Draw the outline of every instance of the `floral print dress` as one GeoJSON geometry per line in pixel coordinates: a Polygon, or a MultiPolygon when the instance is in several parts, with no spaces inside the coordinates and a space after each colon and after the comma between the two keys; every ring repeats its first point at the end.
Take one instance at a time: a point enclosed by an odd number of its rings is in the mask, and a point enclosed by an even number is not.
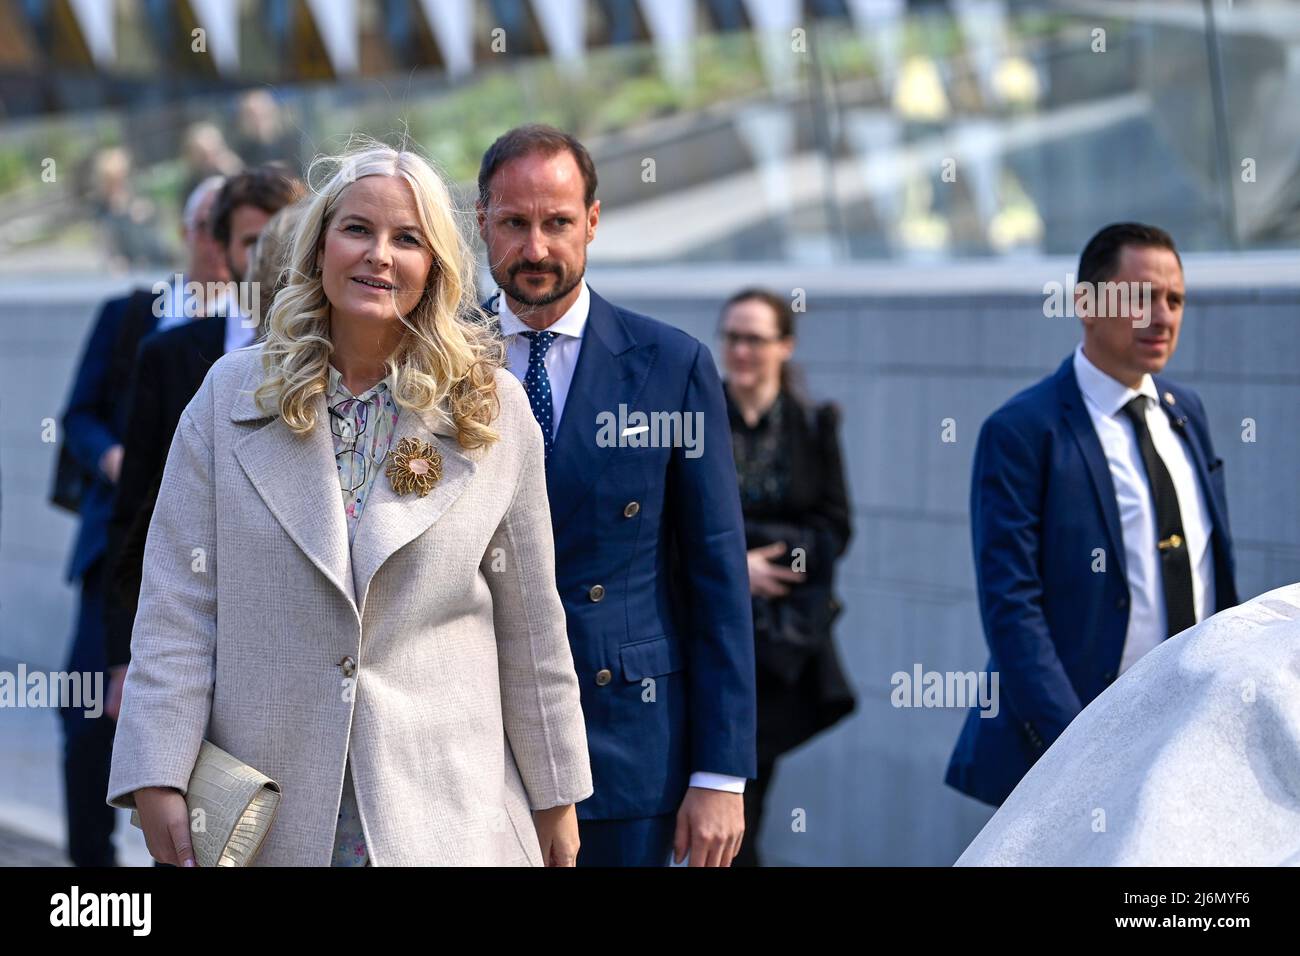
{"type": "MultiPolygon", "coordinates": [[[[359,396],[354,396],[343,382],[340,372],[330,364],[328,392],[326,397],[350,548],[375,479],[384,469],[383,463],[389,452],[400,410],[392,396],[391,377],[387,377],[359,396]]],[[[346,768],[331,866],[365,866],[370,864],[351,777],[349,753],[346,768]]]]}

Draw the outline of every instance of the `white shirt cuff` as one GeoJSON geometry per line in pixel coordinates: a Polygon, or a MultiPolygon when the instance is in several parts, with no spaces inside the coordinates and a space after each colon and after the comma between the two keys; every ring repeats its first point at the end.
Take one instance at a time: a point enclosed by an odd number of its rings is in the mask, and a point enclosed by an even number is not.
{"type": "Polygon", "coordinates": [[[738,793],[744,793],[746,778],[708,772],[693,772],[689,780],[689,786],[738,793]]]}

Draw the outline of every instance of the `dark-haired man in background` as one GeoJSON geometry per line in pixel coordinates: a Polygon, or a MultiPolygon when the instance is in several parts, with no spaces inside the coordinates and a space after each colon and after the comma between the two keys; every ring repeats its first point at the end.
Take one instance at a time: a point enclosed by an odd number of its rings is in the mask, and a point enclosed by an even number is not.
{"type": "MultiPolygon", "coordinates": [[[[230,294],[216,315],[201,317],[149,336],[141,342],[131,381],[122,467],[109,528],[111,553],[105,609],[106,653],[110,679],[105,711],[115,720],[121,698],[142,571],[143,549],[131,538],[147,530],[165,461],[182,412],[197,391],[211,365],[225,353],[252,344],[260,316],[244,315],[239,304],[255,302],[251,295],[230,294]]],[[[230,176],[216,197],[211,214],[211,232],[236,283],[246,281],[251,250],[271,217],[306,194],[304,184],[280,164],[269,164],[230,176]]]]}
{"type": "Polygon", "coordinates": [[[1164,640],[1238,601],[1222,462],[1214,453],[1204,408],[1196,393],[1159,376],[1178,345],[1185,296],[1182,264],[1171,237],[1158,227],[1122,222],[1104,227],[1086,245],[1079,264],[1075,299],[1084,339],[1054,374],[1009,400],[983,423],[975,455],[971,496],[971,519],[980,608],[991,656],[987,670],[999,673],[1001,706],[991,718],[971,709],[949,764],[946,783],[986,803],[999,805],[1077,714],[1141,656],[1164,640]]]}
{"type": "Polygon", "coordinates": [[[558,129],[535,125],[509,130],[488,149],[479,171],[478,223],[498,290],[488,303],[508,344],[508,367],[523,383],[544,438],[546,480],[556,548],[556,573],[582,698],[596,792],[577,806],[580,836],[579,865],[665,865],[671,850],[695,866],[728,866],[742,844],[744,782],[756,774],[754,650],[744,528],[724,393],[708,348],[678,329],[611,304],[590,289],[584,279],[587,245],[594,239],[600,212],[594,165],[583,144],[558,129]],[[676,420],[682,442],[665,444],[629,420],[643,414],[651,421],[676,420]],[[618,425],[601,430],[601,418],[617,417],[618,425]]]}
{"type": "MultiPolygon", "coordinates": [[[[67,581],[80,581],[81,589],[76,628],[66,670],[72,672],[102,673],[105,669],[104,609],[113,545],[109,529],[115,491],[123,466],[123,440],[127,423],[127,394],[139,343],[149,333],[187,322],[178,292],[189,280],[204,285],[229,279],[223,259],[210,233],[210,218],[223,179],[214,176],[198,184],[188,196],[182,213],[182,235],[187,256],[185,273],[167,284],[170,295],[142,288],[104,303],[84,347],[63,418],[66,449],[87,477],[79,503],[80,526],[67,570],[67,581]]],[[[115,866],[116,857],[112,839],[116,816],[104,799],[110,769],[114,729],[112,720],[92,718],[77,708],[60,708],[64,739],[63,762],[68,853],[75,866],[115,866]]]]}

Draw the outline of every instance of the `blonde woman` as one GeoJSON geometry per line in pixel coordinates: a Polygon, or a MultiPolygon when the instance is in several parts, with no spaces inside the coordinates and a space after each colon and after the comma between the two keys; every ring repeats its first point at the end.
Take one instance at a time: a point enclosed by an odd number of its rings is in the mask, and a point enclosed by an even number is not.
{"type": "Polygon", "coordinates": [[[288,254],[289,281],[271,306],[264,342],[228,354],[215,364],[176,430],[148,539],[142,588],[111,773],[109,803],[138,808],[150,851],[161,862],[194,865],[183,795],[204,737],[280,783],[283,801],[257,863],[271,865],[572,865],[578,849],[575,803],[592,793],[584,726],[555,575],[540,435],[521,385],[502,367],[498,340],[472,318],[471,262],[441,177],[412,153],[369,144],[344,156],[303,212],[288,254]]]}

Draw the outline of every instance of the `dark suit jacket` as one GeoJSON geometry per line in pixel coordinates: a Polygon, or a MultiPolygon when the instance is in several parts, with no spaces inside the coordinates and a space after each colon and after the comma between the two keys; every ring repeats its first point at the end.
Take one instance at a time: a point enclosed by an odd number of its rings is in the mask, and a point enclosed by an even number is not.
{"type": "MultiPolygon", "coordinates": [[[[983,424],[976,449],[971,494],[971,521],[981,615],[991,655],[987,670],[999,672],[1000,709],[996,717],[983,718],[975,707],[970,710],[945,776],[948,784],[987,803],[999,805],[1073,718],[1117,677],[1126,635],[1130,602],[1119,511],[1107,462],[1078,386],[1071,356],[1049,377],[1012,398],[983,424]],[[1107,572],[1092,573],[1092,552],[1105,547],[1107,572]]],[[[1162,408],[1188,448],[1211,515],[1217,611],[1238,603],[1222,461],[1214,454],[1203,404],[1194,392],[1156,375],[1162,408]]]]}
{"type": "MultiPolygon", "coordinates": [[[[791,463],[789,487],[781,502],[747,505],[742,500],[748,549],[783,541],[789,549],[801,549],[806,577],[784,598],[753,597],[758,681],[758,760],[767,765],[853,711],[856,699],[842,669],[833,639],[832,626],[841,608],[834,592],[834,566],[846,551],[852,531],[851,512],[838,434],[839,412],[833,404],[815,406],[787,391],[782,399],[788,412],[781,416],[780,446],[784,457],[791,463]]],[[[739,412],[728,395],[728,410],[733,428],[744,426],[739,412]]]]}
{"type": "Polygon", "coordinates": [[[106,619],[109,667],[129,663],[131,633],[140,589],[145,541],[164,466],[180,416],[200,386],[210,367],[224,352],[226,319],[219,317],[196,319],[145,338],[140,345],[129,393],[123,464],[109,526],[110,553],[114,556],[109,567],[106,619]]]}
{"type": "Polygon", "coordinates": [[[546,473],[556,552],[557,582],[580,686],[596,793],[578,805],[579,819],[629,819],[675,812],[695,770],[749,778],[755,777],[755,668],[744,529],[723,390],[709,349],[679,329],[612,305],[592,291],[589,318],[546,473]],[[604,447],[599,415],[619,416],[621,404],[629,413],[674,412],[693,416],[703,425],[701,455],[689,458],[685,447],[619,447],[620,423],[613,430],[615,447],[604,447]]]}
{"type": "Polygon", "coordinates": [[[126,398],[136,344],[158,324],[152,310],[154,297],[148,290],[137,290],[129,295],[105,301],[87,340],[62,419],[67,449],[90,477],[84,489],[80,507],[81,524],[65,575],[67,581],[77,580],[108,549],[108,527],[115,487],[100,472],[99,461],[105,451],[121,442],[126,422],[126,398]]]}

